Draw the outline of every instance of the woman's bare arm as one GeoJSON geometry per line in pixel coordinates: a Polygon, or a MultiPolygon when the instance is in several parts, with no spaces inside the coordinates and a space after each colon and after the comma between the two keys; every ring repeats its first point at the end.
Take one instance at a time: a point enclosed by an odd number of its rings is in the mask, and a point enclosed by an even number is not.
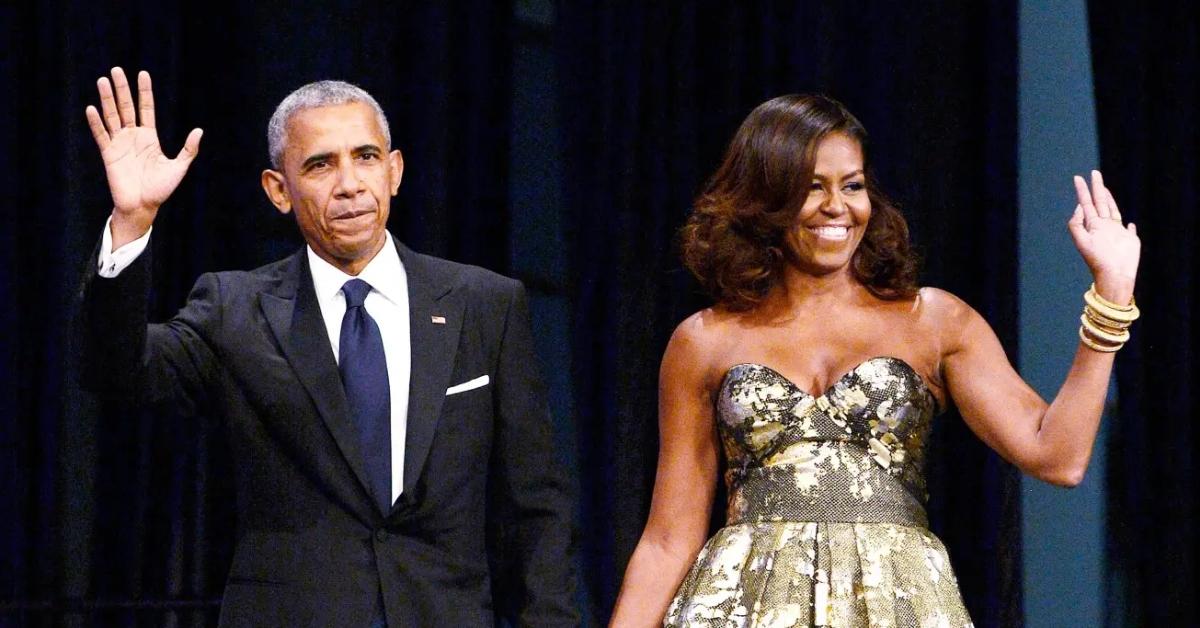
{"type": "Polygon", "coordinates": [[[656,479],[648,521],[628,566],[610,625],[614,627],[660,626],[673,595],[705,540],[715,493],[718,453],[712,402],[711,379],[705,366],[711,359],[711,353],[704,340],[703,315],[697,314],[684,321],[675,331],[665,352],[660,371],[659,397],[660,448],[656,479]]]}
{"type": "MultiPolygon", "coordinates": [[[[932,291],[934,307],[942,309],[943,328],[951,333],[943,353],[942,368],[950,394],[969,426],[992,448],[1029,475],[1060,486],[1074,486],[1081,482],[1088,465],[1103,408],[1115,354],[1095,351],[1080,342],[1064,383],[1049,405],[1013,370],[994,332],[976,312],[949,294],[932,291]]],[[[1092,272],[1100,295],[1116,303],[1127,303],[1131,300],[1141,245],[1133,225],[1123,226],[1117,206],[1098,173],[1093,171],[1091,192],[1079,176],[1075,181],[1079,204],[1068,226],[1076,245],[1092,272]]]]}

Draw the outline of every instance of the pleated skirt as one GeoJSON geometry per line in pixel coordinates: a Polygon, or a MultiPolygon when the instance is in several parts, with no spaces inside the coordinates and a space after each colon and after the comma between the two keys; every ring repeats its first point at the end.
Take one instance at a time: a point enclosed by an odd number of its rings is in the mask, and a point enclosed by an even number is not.
{"type": "Polygon", "coordinates": [[[663,622],[669,627],[772,628],[810,626],[924,628],[959,628],[972,626],[943,544],[925,528],[883,523],[799,522],[738,523],[721,529],[705,545],[681,585],[663,622]]]}

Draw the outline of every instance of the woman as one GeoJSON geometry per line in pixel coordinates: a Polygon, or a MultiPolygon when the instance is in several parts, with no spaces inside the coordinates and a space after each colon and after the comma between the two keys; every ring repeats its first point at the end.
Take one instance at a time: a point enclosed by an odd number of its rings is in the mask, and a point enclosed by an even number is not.
{"type": "Polygon", "coordinates": [[[933,415],[953,402],[977,436],[1027,474],[1058,485],[1074,486],[1083,478],[1099,422],[1114,357],[1137,313],[1131,302],[1140,248],[1134,225],[1123,227],[1117,205],[1096,171],[1090,185],[1075,177],[1078,205],[1067,227],[1096,281],[1088,293],[1074,362],[1056,398],[1049,406],[1013,371],[994,333],[980,315],[947,291],[916,287],[916,267],[903,218],[876,189],[864,165],[865,129],[841,104],[821,96],[782,96],[757,107],[741,126],[683,232],[685,262],[718,303],[679,325],[666,348],[660,375],[660,456],[649,521],[630,562],[611,624],[615,626],[971,625],[943,546],[926,528],[924,450],[933,415]],[[727,458],[728,524],[704,544],[715,488],[719,443],[727,458]]]}

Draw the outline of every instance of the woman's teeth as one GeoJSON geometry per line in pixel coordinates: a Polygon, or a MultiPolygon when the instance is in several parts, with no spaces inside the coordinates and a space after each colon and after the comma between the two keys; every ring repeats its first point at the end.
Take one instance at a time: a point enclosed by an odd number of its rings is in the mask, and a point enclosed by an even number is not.
{"type": "Polygon", "coordinates": [[[849,230],[848,226],[820,226],[818,227],[809,227],[809,230],[821,238],[833,240],[844,240],[848,238],[849,230]]]}

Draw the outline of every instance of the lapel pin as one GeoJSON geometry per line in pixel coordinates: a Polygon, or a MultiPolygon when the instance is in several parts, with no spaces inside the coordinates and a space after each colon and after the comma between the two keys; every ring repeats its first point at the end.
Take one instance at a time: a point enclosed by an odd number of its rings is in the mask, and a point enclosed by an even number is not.
{"type": "Polygon", "coordinates": [[[442,324],[442,325],[446,324],[446,319],[442,316],[434,315],[430,317],[433,324],[442,324]]]}

